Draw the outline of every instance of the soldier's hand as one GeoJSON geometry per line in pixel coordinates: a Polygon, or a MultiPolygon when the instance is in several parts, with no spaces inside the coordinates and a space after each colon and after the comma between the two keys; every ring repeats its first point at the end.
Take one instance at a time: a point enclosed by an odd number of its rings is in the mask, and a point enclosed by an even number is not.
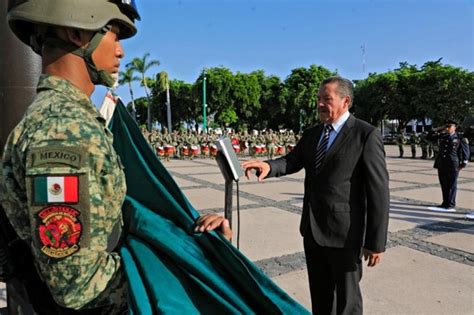
{"type": "Polygon", "coordinates": [[[232,238],[232,230],[230,229],[230,225],[228,220],[221,216],[216,214],[207,214],[198,218],[194,232],[206,232],[214,230],[218,228],[225,238],[230,241],[232,238]]]}
{"type": "Polygon", "coordinates": [[[249,178],[250,180],[250,174],[252,170],[256,170],[256,176],[258,177],[258,181],[260,182],[269,174],[270,170],[270,165],[267,163],[263,161],[255,160],[249,160],[251,161],[246,161],[241,164],[241,167],[245,170],[245,174],[248,180],[249,178]]]}

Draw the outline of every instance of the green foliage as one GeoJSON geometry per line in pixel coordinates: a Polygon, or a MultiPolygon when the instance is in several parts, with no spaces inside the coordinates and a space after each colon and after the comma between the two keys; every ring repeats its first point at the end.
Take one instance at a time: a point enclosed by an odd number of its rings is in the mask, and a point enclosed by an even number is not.
{"type": "Polygon", "coordinates": [[[135,74],[135,70],[130,68],[125,68],[127,69],[123,72],[119,72],[119,82],[118,80],[119,85],[123,85],[127,84],[128,85],[135,81],[140,81],[140,79],[139,77],[134,75],[135,74]]]}
{"type": "Polygon", "coordinates": [[[380,74],[370,74],[368,78],[356,82],[354,106],[356,115],[360,118],[366,120],[375,125],[384,118],[399,120],[399,129],[403,129],[410,120],[416,119],[424,122],[426,117],[432,119],[435,126],[440,124],[448,118],[460,121],[465,117],[473,114],[474,84],[474,73],[448,65],[443,65],[440,60],[426,62],[420,69],[415,65],[410,65],[405,62],[400,64],[400,68],[380,74]]]}
{"type": "MultiPolygon", "coordinates": [[[[173,104],[171,113],[172,115],[173,129],[179,129],[181,121],[183,121],[189,124],[195,121],[200,114],[200,108],[198,102],[198,97],[194,92],[194,85],[180,80],[172,80],[167,83],[169,83],[169,89],[170,103],[173,104]]],[[[157,111],[156,112],[157,120],[161,125],[166,125],[167,110],[166,103],[167,101],[166,90],[162,90],[158,83],[152,87],[152,93],[153,103],[156,104],[157,111]]]]}
{"type": "Polygon", "coordinates": [[[260,105],[258,109],[253,111],[251,116],[247,117],[247,125],[252,128],[261,129],[269,128],[277,130],[285,124],[285,117],[281,114],[284,110],[284,97],[282,97],[282,88],[283,86],[281,80],[276,76],[265,76],[264,70],[258,70],[251,73],[256,78],[261,89],[259,103],[260,105]]]}
{"type": "Polygon", "coordinates": [[[202,91],[204,76],[206,79],[206,101],[208,105],[207,112],[208,117],[214,116],[218,121],[216,122],[220,123],[219,118],[229,116],[223,113],[229,112],[229,107],[233,106],[233,102],[232,98],[233,94],[234,77],[231,71],[224,67],[214,67],[207,70],[201,74],[195,83],[194,86],[195,95],[199,95],[199,102],[201,106],[203,102],[202,97],[202,91]]]}
{"type": "MultiPolygon", "coordinates": [[[[120,84],[128,84],[131,93],[131,82],[137,80],[142,82],[148,97],[148,86],[151,90],[151,95],[148,101],[144,98],[136,100],[139,123],[143,122],[148,104],[154,104],[150,108],[151,121],[167,125],[167,103],[174,106],[169,106],[174,129],[179,128],[184,121],[188,124],[202,123],[203,86],[204,76],[206,80],[208,125],[213,126],[225,126],[240,129],[250,128],[262,129],[269,128],[276,130],[283,128],[300,130],[300,120],[305,128],[318,123],[317,94],[321,81],[337,73],[317,65],[293,69],[288,77],[282,82],[279,77],[265,74],[264,70],[257,70],[250,73],[235,72],[223,66],[209,68],[202,72],[193,84],[177,80],[170,80],[167,73],[163,71],[153,76],[156,81],[145,76],[146,71],[160,62],[148,60],[149,54],[145,54],[142,58],[136,58],[127,65],[127,71],[120,74],[120,84]],[[133,75],[136,71],[141,74],[140,78],[133,75]]],[[[474,74],[464,69],[442,64],[441,60],[430,61],[419,67],[402,62],[397,69],[378,74],[372,73],[362,80],[355,81],[354,100],[351,110],[358,117],[374,125],[378,125],[383,119],[399,120],[399,129],[403,129],[411,119],[424,120],[430,117],[436,125],[449,118],[461,122],[465,116],[474,116],[473,104],[474,96],[474,74]]]]}
{"type": "Polygon", "coordinates": [[[218,115],[216,121],[220,122],[222,126],[231,126],[235,124],[239,119],[238,115],[233,107],[228,107],[221,111],[218,115]]]}
{"type": "MultiPolygon", "coordinates": [[[[140,97],[133,102],[135,102],[136,116],[136,120],[138,125],[146,125],[147,120],[147,116],[148,100],[146,97],[140,97]]],[[[128,111],[132,114],[133,114],[132,107],[132,102],[129,102],[126,107],[128,111]]]]}
{"type": "Polygon", "coordinates": [[[136,72],[140,73],[141,77],[141,85],[147,87],[149,86],[148,82],[147,82],[149,78],[145,76],[146,72],[152,68],[152,67],[159,66],[160,64],[159,60],[154,60],[148,61],[148,59],[150,55],[149,53],[145,53],[141,59],[137,57],[127,64],[126,67],[127,69],[131,69],[136,72]]]}
{"type": "Polygon", "coordinates": [[[128,85],[130,97],[131,97],[131,113],[134,118],[136,115],[134,107],[134,96],[132,86],[132,82],[137,81],[141,80],[140,79],[139,77],[134,75],[135,72],[136,71],[130,68],[127,68],[125,72],[119,72],[119,77],[118,84],[121,85],[128,85]]]}
{"type": "Polygon", "coordinates": [[[474,116],[474,110],[473,106],[474,100],[474,72],[470,72],[466,70],[448,65],[443,65],[438,61],[425,63],[422,68],[423,74],[420,80],[420,88],[422,88],[423,103],[421,104],[428,116],[432,118],[435,125],[439,125],[446,119],[453,119],[461,123],[465,117],[474,116]]]}
{"type": "Polygon", "coordinates": [[[147,126],[148,130],[151,130],[151,125],[153,120],[151,110],[152,112],[152,101],[149,94],[148,89],[149,85],[154,85],[155,82],[151,80],[145,75],[148,70],[153,67],[161,64],[158,60],[153,60],[149,61],[147,60],[150,55],[149,53],[145,53],[142,58],[136,57],[130,62],[126,65],[127,70],[129,69],[133,72],[138,72],[141,76],[141,84],[144,88],[146,96],[150,105],[147,110],[147,126]]]}
{"type": "Polygon", "coordinates": [[[291,73],[284,82],[283,92],[285,96],[285,108],[281,114],[286,117],[288,127],[294,130],[298,130],[300,113],[302,113],[303,123],[306,127],[315,124],[319,118],[317,112],[317,96],[320,84],[325,78],[335,75],[337,74],[321,66],[312,65],[308,68],[300,67],[302,68],[293,69],[291,73]]]}
{"type": "Polygon", "coordinates": [[[161,91],[165,91],[169,89],[170,88],[170,84],[168,74],[166,71],[162,71],[157,74],[157,82],[158,86],[157,86],[160,90],[161,91]]]}

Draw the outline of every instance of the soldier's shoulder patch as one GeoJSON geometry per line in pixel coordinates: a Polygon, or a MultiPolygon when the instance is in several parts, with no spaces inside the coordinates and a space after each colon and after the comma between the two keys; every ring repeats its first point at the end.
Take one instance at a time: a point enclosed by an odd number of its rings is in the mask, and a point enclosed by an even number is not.
{"type": "Polygon", "coordinates": [[[80,212],[73,207],[62,205],[54,205],[45,208],[37,213],[39,223],[37,229],[41,252],[52,258],[64,258],[73,254],[79,250],[79,243],[82,233],[83,227],[81,221],[79,220],[80,212]]]}
{"type": "Polygon", "coordinates": [[[73,167],[77,169],[81,168],[86,162],[87,150],[79,146],[78,147],[55,145],[49,145],[44,147],[32,148],[28,154],[27,159],[28,167],[47,167],[51,165],[65,165],[73,167]]]}
{"type": "Polygon", "coordinates": [[[30,211],[30,221],[34,230],[38,229],[38,233],[35,233],[33,238],[36,245],[44,253],[50,257],[61,258],[66,257],[73,254],[81,248],[87,248],[90,244],[90,238],[91,206],[88,177],[86,173],[69,174],[59,173],[39,173],[37,169],[31,174],[27,174],[26,179],[27,195],[30,211]],[[56,229],[58,223],[65,223],[64,228],[68,227],[70,231],[75,232],[74,236],[68,237],[62,235],[63,246],[56,248],[56,237],[49,246],[45,242],[45,236],[49,236],[53,237],[58,234],[53,233],[56,229]]]}
{"type": "Polygon", "coordinates": [[[47,204],[54,203],[75,204],[79,203],[79,175],[68,174],[66,175],[58,175],[40,175],[32,177],[32,204],[47,204]]]}

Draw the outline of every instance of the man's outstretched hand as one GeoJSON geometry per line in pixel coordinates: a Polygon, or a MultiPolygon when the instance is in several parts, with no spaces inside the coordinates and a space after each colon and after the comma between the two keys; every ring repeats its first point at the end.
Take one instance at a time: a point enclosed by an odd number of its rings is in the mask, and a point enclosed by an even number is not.
{"type": "Polygon", "coordinates": [[[217,229],[221,232],[226,239],[230,241],[232,238],[232,231],[230,227],[229,221],[223,217],[216,214],[207,214],[198,218],[194,232],[206,232],[211,231],[217,229]]]}
{"type": "Polygon", "coordinates": [[[241,166],[245,171],[245,176],[246,174],[247,179],[250,179],[250,174],[252,170],[256,170],[256,176],[258,177],[258,181],[260,182],[269,174],[271,169],[269,164],[263,161],[257,160],[250,160],[242,163],[241,166]]]}

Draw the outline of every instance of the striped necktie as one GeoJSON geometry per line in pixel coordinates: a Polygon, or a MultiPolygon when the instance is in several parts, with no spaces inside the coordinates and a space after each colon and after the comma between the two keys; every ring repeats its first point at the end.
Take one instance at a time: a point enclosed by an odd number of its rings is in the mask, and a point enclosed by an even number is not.
{"type": "Polygon", "coordinates": [[[317,148],[315,162],[315,170],[318,170],[322,163],[326,154],[326,152],[328,148],[329,137],[330,133],[333,129],[332,125],[330,124],[329,124],[324,126],[324,133],[322,138],[317,148]]]}

